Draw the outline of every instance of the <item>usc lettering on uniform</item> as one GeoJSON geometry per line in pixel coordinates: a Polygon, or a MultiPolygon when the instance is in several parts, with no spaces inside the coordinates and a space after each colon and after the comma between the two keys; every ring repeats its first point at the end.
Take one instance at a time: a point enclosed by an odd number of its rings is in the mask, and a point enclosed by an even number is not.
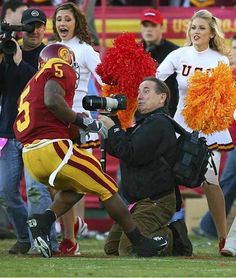
{"type": "MultiPolygon", "coordinates": [[[[192,67],[193,66],[187,65],[184,64],[182,68],[182,75],[184,76],[188,76],[190,74],[192,67]]],[[[200,70],[198,71],[203,71],[203,68],[201,67],[195,67],[194,71],[200,70]]],[[[210,71],[213,69],[208,69],[205,71],[210,71]]]]}

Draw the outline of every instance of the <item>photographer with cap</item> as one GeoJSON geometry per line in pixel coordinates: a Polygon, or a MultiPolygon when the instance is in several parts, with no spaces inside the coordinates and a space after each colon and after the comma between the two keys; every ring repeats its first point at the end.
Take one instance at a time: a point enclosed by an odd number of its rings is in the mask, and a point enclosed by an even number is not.
{"type": "MultiPolygon", "coordinates": [[[[38,57],[40,52],[45,46],[42,42],[44,36],[47,18],[43,11],[36,9],[27,9],[22,13],[21,23],[25,25],[30,25],[33,27],[31,32],[23,32],[22,39],[22,48],[13,37],[12,39],[16,45],[16,51],[10,54],[0,53],[0,90],[1,96],[0,129],[1,146],[0,163],[0,196],[1,202],[6,208],[17,238],[17,242],[13,245],[9,251],[10,254],[24,254],[28,252],[31,246],[30,239],[26,222],[28,216],[28,212],[22,199],[19,190],[21,177],[23,172],[22,149],[22,145],[15,138],[13,130],[13,126],[17,113],[17,101],[26,84],[37,71],[38,65],[38,57]]],[[[33,180],[25,170],[25,176],[27,191],[29,214],[42,211],[51,203],[51,198],[49,193],[45,186],[33,180]]],[[[53,248],[57,251],[56,232],[53,232],[53,248]]],[[[28,107],[26,102],[24,107],[26,114],[28,107]]]]}
{"type": "MultiPolygon", "coordinates": [[[[144,45],[144,49],[151,54],[152,58],[157,61],[158,65],[164,60],[169,53],[178,48],[178,46],[171,42],[163,38],[163,23],[164,19],[162,15],[159,10],[151,9],[144,9],[141,15],[141,31],[142,41],[144,45]]],[[[170,115],[173,117],[177,108],[179,92],[178,94],[178,87],[176,79],[176,74],[172,74],[165,82],[168,86],[170,90],[171,94],[170,102],[168,107],[170,115]]]]}
{"type": "MultiPolygon", "coordinates": [[[[191,255],[192,251],[191,244],[188,239],[186,231],[182,232],[188,247],[178,244],[179,251],[173,248],[173,240],[172,228],[167,225],[175,212],[176,208],[175,183],[174,175],[170,167],[160,161],[163,156],[170,165],[174,165],[176,157],[177,145],[177,140],[174,127],[168,118],[164,114],[168,114],[167,108],[170,97],[170,93],[166,84],[154,77],[146,77],[139,86],[137,99],[140,118],[135,125],[125,131],[109,117],[102,115],[98,118],[105,126],[108,130],[107,147],[108,153],[120,159],[123,192],[125,197],[128,202],[133,218],[141,232],[146,236],[153,237],[168,235],[169,239],[169,246],[164,250],[162,255],[177,255],[177,251],[183,255],[191,255]]],[[[112,226],[104,247],[105,251],[108,255],[117,255],[124,256],[131,255],[131,243],[124,233],[121,227],[116,223],[112,226]]],[[[174,242],[174,247],[176,247],[176,242],[174,242]]]]}

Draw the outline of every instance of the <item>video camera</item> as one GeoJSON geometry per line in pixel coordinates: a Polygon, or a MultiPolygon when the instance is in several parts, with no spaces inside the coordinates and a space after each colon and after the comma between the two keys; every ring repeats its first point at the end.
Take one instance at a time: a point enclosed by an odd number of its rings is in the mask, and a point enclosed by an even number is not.
{"type": "Polygon", "coordinates": [[[12,54],[16,53],[17,48],[16,43],[11,39],[13,38],[11,34],[15,31],[16,32],[23,32],[21,31],[28,32],[33,32],[35,27],[32,25],[26,24],[28,25],[11,25],[7,23],[2,23],[0,26],[0,53],[8,54],[12,54]]]}
{"type": "Polygon", "coordinates": [[[127,106],[127,100],[126,96],[121,94],[116,94],[118,95],[113,95],[109,97],[89,96],[85,96],[82,101],[83,108],[90,111],[94,111],[98,109],[104,109],[108,112],[111,112],[117,110],[125,110],[127,106]]]}

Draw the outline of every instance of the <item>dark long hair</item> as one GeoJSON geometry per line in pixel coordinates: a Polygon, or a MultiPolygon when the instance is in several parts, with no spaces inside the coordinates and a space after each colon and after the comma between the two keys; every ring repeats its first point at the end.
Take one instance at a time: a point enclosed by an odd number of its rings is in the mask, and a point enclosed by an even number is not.
{"type": "Polygon", "coordinates": [[[56,40],[61,41],[60,37],[56,29],[56,17],[58,12],[62,10],[67,10],[71,11],[75,19],[75,31],[74,36],[75,36],[79,39],[80,43],[85,42],[90,45],[92,45],[91,37],[89,32],[88,29],[87,22],[85,16],[80,10],[77,5],[71,2],[68,2],[58,6],[55,11],[53,17],[52,21],[53,23],[53,31],[55,35],[56,40]]]}

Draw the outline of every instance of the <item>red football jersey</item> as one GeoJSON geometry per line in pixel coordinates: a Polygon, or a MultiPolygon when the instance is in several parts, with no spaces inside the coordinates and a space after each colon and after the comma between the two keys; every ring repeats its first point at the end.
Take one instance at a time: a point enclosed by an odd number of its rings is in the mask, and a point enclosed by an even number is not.
{"type": "Polygon", "coordinates": [[[28,83],[25,88],[19,99],[18,108],[18,113],[14,125],[14,130],[16,139],[24,144],[31,143],[35,140],[40,139],[52,139],[69,138],[69,124],[56,118],[53,113],[49,111],[47,107],[44,103],[44,89],[45,85],[48,80],[55,80],[65,91],[65,100],[71,108],[75,91],[76,78],[76,73],[73,68],[60,59],[50,59],[34,76],[28,83]]]}

